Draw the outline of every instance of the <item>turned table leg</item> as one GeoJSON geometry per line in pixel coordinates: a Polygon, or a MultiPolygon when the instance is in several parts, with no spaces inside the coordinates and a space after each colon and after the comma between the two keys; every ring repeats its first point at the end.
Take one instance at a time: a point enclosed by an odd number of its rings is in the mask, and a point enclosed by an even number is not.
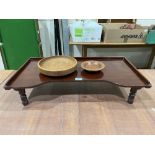
{"type": "Polygon", "coordinates": [[[136,88],[131,88],[130,91],[127,102],[130,104],[132,104],[134,101],[135,96],[138,89],[136,88]]]}
{"type": "Polygon", "coordinates": [[[25,106],[29,104],[29,102],[26,95],[25,90],[26,89],[18,89],[20,90],[16,90],[19,92],[21,100],[23,105],[25,106]]]}

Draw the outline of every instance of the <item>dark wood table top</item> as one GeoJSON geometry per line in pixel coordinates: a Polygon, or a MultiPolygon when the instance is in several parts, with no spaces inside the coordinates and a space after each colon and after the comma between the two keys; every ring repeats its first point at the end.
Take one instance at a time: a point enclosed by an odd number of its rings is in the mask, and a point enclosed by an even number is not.
{"type": "Polygon", "coordinates": [[[85,58],[80,57],[76,58],[78,62],[77,71],[69,75],[62,77],[50,77],[40,74],[37,65],[38,61],[42,58],[31,58],[13,75],[7,82],[4,87],[5,89],[9,89],[14,88],[12,89],[32,88],[38,86],[45,83],[52,82],[83,82],[92,81],[96,82],[103,81],[112,83],[119,86],[128,87],[135,87],[139,88],[146,87],[148,88],[152,86],[151,85],[149,81],[128,61],[123,57],[103,57],[99,58],[95,57],[87,57],[85,58]],[[81,62],[85,61],[88,60],[95,60],[102,61],[106,66],[102,71],[93,73],[91,72],[84,71],[80,66],[81,62]]]}

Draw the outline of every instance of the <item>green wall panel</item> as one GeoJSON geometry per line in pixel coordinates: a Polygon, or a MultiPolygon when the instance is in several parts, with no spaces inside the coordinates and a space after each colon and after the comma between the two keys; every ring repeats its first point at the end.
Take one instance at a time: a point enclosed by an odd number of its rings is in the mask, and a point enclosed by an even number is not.
{"type": "Polygon", "coordinates": [[[3,59],[5,59],[4,61],[8,64],[4,66],[7,69],[17,69],[31,57],[38,57],[40,56],[38,40],[37,38],[38,38],[35,25],[35,20],[31,19],[1,19],[0,22],[0,38],[3,44],[2,49],[3,47],[3,59]]]}

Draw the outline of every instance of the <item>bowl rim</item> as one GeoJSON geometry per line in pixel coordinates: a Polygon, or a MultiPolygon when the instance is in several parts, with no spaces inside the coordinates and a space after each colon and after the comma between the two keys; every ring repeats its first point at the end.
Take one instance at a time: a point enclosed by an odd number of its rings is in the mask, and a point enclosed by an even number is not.
{"type": "Polygon", "coordinates": [[[43,58],[40,60],[39,60],[37,64],[38,68],[44,71],[53,72],[60,72],[67,71],[76,67],[77,65],[77,60],[73,57],[69,56],[65,56],[61,55],[59,56],[54,56],[43,58]],[[57,57],[61,58],[60,57],[68,58],[74,60],[75,64],[73,67],[66,69],[62,70],[58,70],[52,71],[54,70],[49,70],[41,66],[40,63],[41,63],[46,60],[48,59],[55,58],[57,57]]]}

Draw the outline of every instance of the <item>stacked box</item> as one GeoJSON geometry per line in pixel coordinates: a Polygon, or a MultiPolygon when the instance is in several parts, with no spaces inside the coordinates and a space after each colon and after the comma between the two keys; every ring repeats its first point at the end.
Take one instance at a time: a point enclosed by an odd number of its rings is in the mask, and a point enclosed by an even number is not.
{"type": "Polygon", "coordinates": [[[145,43],[145,39],[148,31],[147,29],[142,27],[142,26],[134,24],[122,23],[102,23],[104,24],[100,24],[103,26],[104,40],[105,43],[145,43]]]}

